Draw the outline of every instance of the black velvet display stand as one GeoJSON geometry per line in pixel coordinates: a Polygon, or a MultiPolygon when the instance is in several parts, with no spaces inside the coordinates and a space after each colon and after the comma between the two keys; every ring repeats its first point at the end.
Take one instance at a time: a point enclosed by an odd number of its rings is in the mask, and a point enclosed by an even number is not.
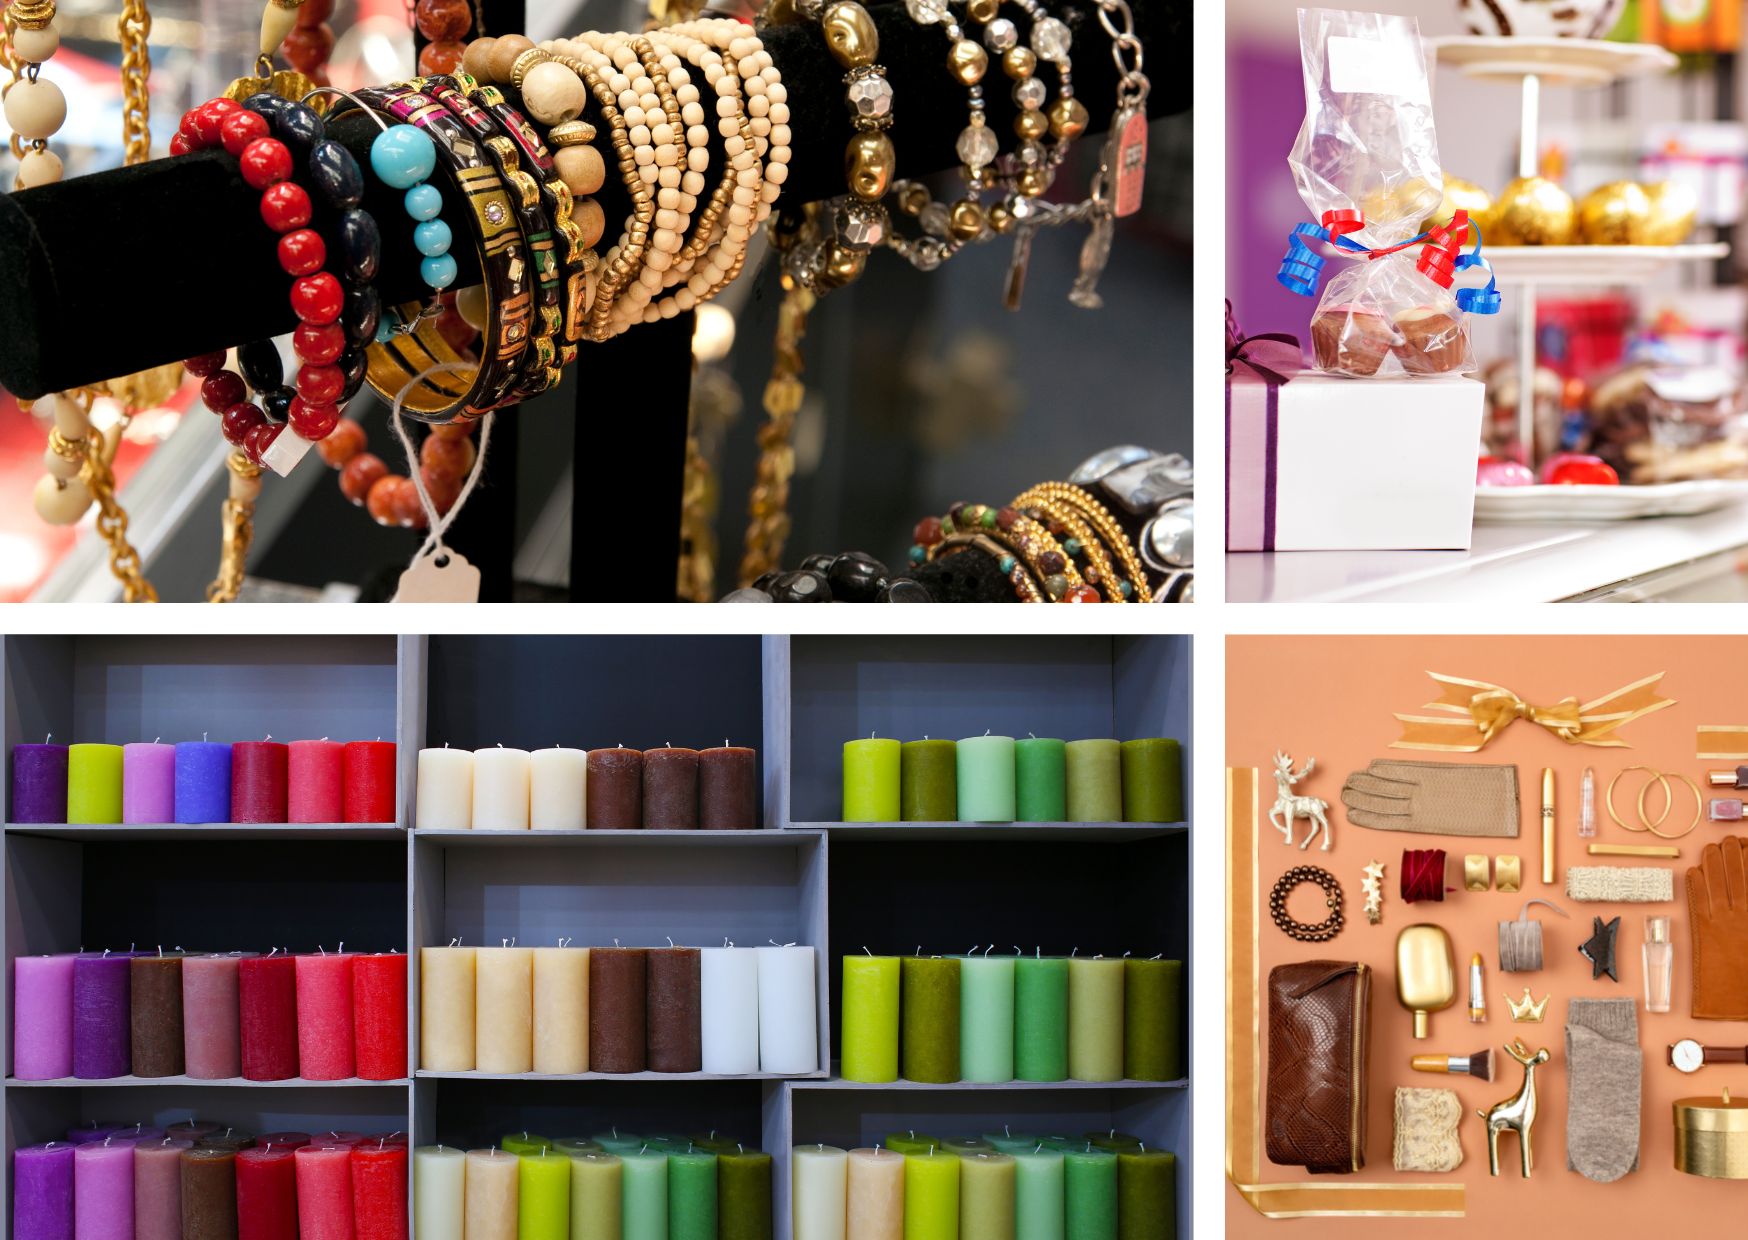
{"type": "MultiPolygon", "coordinates": [[[[270,234],[258,215],[259,192],[243,183],[233,156],[214,150],[147,162],[0,197],[0,385],[25,399],[292,330],[295,325],[270,234]]],[[[571,598],[581,601],[672,601],[677,555],[691,358],[689,314],[582,349],[579,359],[571,598]],[[591,515],[636,509],[646,527],[640,555],[616,558],[612,573],[602,573],[591,515]]],[[[881,36],[881,60],[894,87],[894,140],[901,177],[955,167],[954,143],[966,119],[966,91],[945,72],[947,40],[939,26],[918,27],[899,2],[869,7],[881,36]]],[[[843,100],[843,75],[814,25],[773,29],[763,37],[787,87],[791,116],[791,172],[781,202],[809,201],[843,193],[843,148],[852,131],[843,100]]],[[[497,419],[485,479],[452,529],[452,543],[482,570],[482,600],[508,600],[515,525],[515,415],[497,419]]],[[[1191,88],[1190,0],[1130,0],[1152,87],[1146,110],[1155,117],[1188,108],[1191,88]]],[[[1109,41],[1090,2],[1049,5],[1074,28],[1073,84],[1092,121],[1083,142],[1096,141],[1113,111],[1116,77],[1109,41]]],[[[418,299],[424,290],[400,193],[367,176],[366,204],[384,233],[378,288],[386,302],[418,299]]],[[[998,135],[1011,134],[1012,105],[998,65],[991,65],[987,88],[989,123],[998,135]]],[[[378,127],[354,114],[336,119],[329,132],[364,161],[378,127]]],[[[522,25],[522,0],[485,0],[486,33],[510,33],[522,25]]],[[[452,181],[439,174],[446,219],[465,219],[467,210],[452,181]]],[[[458,288],[479,281],[478,255],[458,246],[458,288]]],[[[610,233],[625,212],[610,188],[603,201],[610,233]]],[[[1053,69],[1039,68],[1054,93],[1053,69]]]]}

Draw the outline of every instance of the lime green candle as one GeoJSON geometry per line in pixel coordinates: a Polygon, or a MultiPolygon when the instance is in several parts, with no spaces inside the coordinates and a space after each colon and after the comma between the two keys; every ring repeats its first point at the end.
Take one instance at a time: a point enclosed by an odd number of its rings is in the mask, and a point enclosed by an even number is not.
{"type": "Polygon", "coordinates": [[[118,744],[70,744],[68,752],[67,822],[71,824],[117,824],[122,823],[123,747],[118,744]]]}
{"type": "Polygon", "coordinates": [[[966,1156],[984,1153],[994,1153],[999,1152],[990,1142],[981,1137],[972,1137],[943,1138],[940,1143],[940,1149],[945,1152],[966,1156]]]}
{"type": "Polygon", "coordinates": [[[570,1221],[571,1225],[570,1240],[621,1240],[623,1205],[622,1164],[618,1154],[586,1152],[568,1157],[571,1175],[570,1221]]]}
{"type": "Polygon", "coordinates": [[[571,1161],[569,1157],[544,1150],[538,1153],[525,1153],[520,1157],[518,1191],[518,1240],[568,1240],[570,1233],[571,1161]]]}
{"type": "Polygon", "coordinates": [[[906,1080],[928,1083],[950,1083],[960,1079],[960,962],[957,958],[912,956],[901,959],[902,1072],[906,1080]]]}
{"type": "Polygon", "coordinates": [[[718,1240],[718,1156],[713,1153],[692,1151],[671,1154],[668,1160],[668,1240],[718,1240]]]}
{"type": "Polygon", "coordinates": [[[1118,1240],[1118,1156],[1111,1151],[1093,1147],[1064,1153],[1066,1240],[1118,1240]]]}
{"type": "Polygon", "coordinates": [[[959,1240],[1015,1240],[1015,1163],[1012,1157],[1004,1153],[987,1152],[960,1156],[960,1213],[959,1240]]]}
{"type": "Polygon", "coordinates": [[[1184,821],[1181,747],[1177,740],[1166,738],[1145,738],[1126,741],[1121,745],[1121,775],[1124,822],[1174,823],[1184,821]]]}
{"type": "Polygon", "coordinates": [[[1068,1041],[1070,1079],[1097,1082],[1122,1080],[1124,1064],[1124,960],[1113,958],[1076,958],[1068,960],[1069,1035],[1068,1041]]]}
{"type": "Polygon", "coordinates": [[[901,746],[897,740],[888,738],[868,738],[845,742],[843,749],[843,821],[848,822],[894,822],[900,820],[901,802],[901,746]]]}
{"type": "Polygon", "coordinates": [[[1059,1150],[1045,1148],[1013,1153],[1015,1168],[1015,1240],[1065,1240],[1065,1224],[1064,1154],[1059,1150]]]}
{"type": "Polygon", "coordinates": [[[647,1149],[622,1154],[622,1240],[668,1240],[668,1178],[670,1155],[665,1150],[647,1149]]]}
{"type": "Polygon", "coordinates": [[[1018,1079],[1030,1081],[1062,1081],[1068,1077],[1068,961],[1061,957],[1036,956],[1017,958],[1015,984],[1015,1074],[1018,1079]]]}
{"type": "Polygon", "coordinates": [[[552,1149],[552,1143],[549,1139],[526,1131],[504,1135],[499,1147],[507,1152],[521,1155],[538,1154],[552,1149]]]}
{"type": "Polygon", "coordinates": [[[1175,1081],[1184,1075],[1180,1036],[1181,1016],[1182,961],[1129,958],[1124,963],[1124,1076],[1132,1080],[1175,1081]]]}
{"type": "Polygon", "coordinates": [[[940,1139],[932,1135],[911,1130],[886,1134],[881,1144],[889,1151],[908,1156],[914,1154],[926,1154],[937,1152],[941,1147],[940,1139]]]}
{"type": "Polygon", "coordinates": [[[993,1132],[985,1133],[982,1139],[999,1152],[1008,1153],[1029,1152],[1037,1147],[1039,1139],[1035,1134],[1011,1131],[1005,1127],[1001,1132],[993,1132]]]}
{"type": "Polygon", "coordinates": [[[1174,1240],[1176,1232],[1175,1155],[1158,1149],[1118,1152],[1119,1240],[1174,1240]]]}
{"type": "Polygon", "coordinates": [[[764,1151],[740,1149],[732,1152],[719,1152],[717,1170],[719,1240],[773,1240],[772,1156],[764,1151]]]}
{"type": "Polygon", "coordinates": [[[1012,737],[986,735],[959,740],[957,744],[957,819],[966,822],[1010,822],[1016,819],[1016,790],[1015,743],[1012,737]]]}
{"type": "Polygon", "coordinates": [[[939,1153],[906,1154],[904,1181],[904,1240],[958,1240],[960,1209],[960,1180],[961,1158],[955,1154],[939,1153]]]}
{"type": "Polygon", "coordinates": [[[903,743],[901,747],[901,807],[903,821],[930,822],[951,822],[957,818],[957,763],[955,743],[951,740],[925,739],[903,743]]]}
{"type": "Polygon", "coordinates": [[[897,956],[844,955],[843,960],[840,1072],[845,1080],[875,1083],[888,1083],[897,1080],[899,1052],[900,962],[897,956]]]}
{"type": "Polygon", "coordinates": [[[1017,820],[1031,822],[1059,822],[1067,820],[1065,744],[1061,739],[1028,737],[1015,742],[1017,820]]]}
{"type": "Polygon", "coordinates": [[[960,1077],[973,1082],[1002,1082],[1014,1079],[1015,957],[989,955],[960,957],[960,1077]]]}
{"type": "Polygon", "coordinates": [[[1090,739],[1068,742],[1065,747],[1067,819],[1073,822],[1119,822],[1123,817],[1121,763],[1121,749],[1117,741],[1110,739],[1090,739]]]}

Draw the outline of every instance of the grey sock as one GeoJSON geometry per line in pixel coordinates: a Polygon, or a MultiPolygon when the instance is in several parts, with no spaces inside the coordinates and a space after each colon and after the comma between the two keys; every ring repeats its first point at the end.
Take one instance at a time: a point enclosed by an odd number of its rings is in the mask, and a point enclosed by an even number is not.
{"type": "Polygon", "coordinates": [[[1642,1054],[1637,1041],[1636,1000],[1622,999],[1573,999],[1569,1004],[1565,1033],[1568,1079],[1567,1151],[1569,1168],[1596,1182],[1611,1182],[1639,1167],[1642,1054]]]}

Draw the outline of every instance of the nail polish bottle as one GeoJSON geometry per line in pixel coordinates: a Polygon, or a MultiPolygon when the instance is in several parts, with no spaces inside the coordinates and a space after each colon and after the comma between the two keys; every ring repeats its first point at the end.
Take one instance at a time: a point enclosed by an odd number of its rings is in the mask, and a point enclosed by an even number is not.
{"type": "Polygon", "coordinates": [[[1666,916],[1646,916],[1645,921],[1645,941],[1642,948],[1645,984],[1645,1010],[1649,1013],[1666,1013],[1670,1011],[1673,967],[1673,945],[1670,939],[1670,919],[1666,916]]]}
{"type": "Polygon", "coordinates": [[[1715,798],[1708,801],[1708,820],[1716,822],[1735,822],[1744,820],[1744,801],[1740,799],[1715,798]]]}

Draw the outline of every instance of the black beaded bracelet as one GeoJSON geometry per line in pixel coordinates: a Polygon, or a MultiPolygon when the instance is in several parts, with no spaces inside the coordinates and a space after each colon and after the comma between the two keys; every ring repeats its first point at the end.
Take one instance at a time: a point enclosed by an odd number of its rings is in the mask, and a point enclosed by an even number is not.
{"type": "Polygon", "coordinates": [[[1315,943],[1331,940],[1339,934],[1344,924],[1343,893],[1338,881],[1332,873],[1315,866],[1298,866],[1289,870],[1276,882],[1269,896],[1269,906],[1272,918],[1277,927],[1290,938],[1300,942],[1315,943]],[[1288,898],[1295,889],[1306,882],[1322,888],[1326,894],[1326,905],[1331,914],[1325,921],[1310,926],[1292,919],[1286,908],[1288,898]]]}

